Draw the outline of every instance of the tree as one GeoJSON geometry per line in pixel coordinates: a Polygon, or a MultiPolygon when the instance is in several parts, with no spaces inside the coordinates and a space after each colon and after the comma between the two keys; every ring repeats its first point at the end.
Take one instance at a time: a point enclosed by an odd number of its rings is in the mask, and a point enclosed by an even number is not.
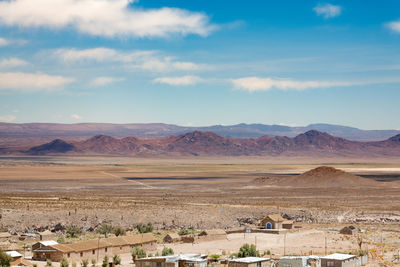
{"type": "Polygon", "coordinates": [[[46,262],[46,266],[51,267],[52,265],[52,261],[49,259],[47,259],[46,262]]]}
{"type": "Polygon", "coordinates": [[[38,267],[38,265],[37,264],[33,264],[33,267],[38,267]]]}
{"type": "Polygon", "coordinates": [[[99,228],[98,231],[100,234],[104,234],[105,237],[107,237],[107,235],[113,231],[113,227],[110,225],[106,224],[102,224],[99,228]]]}
{"type": "Polygon", "coordinates": [[[89,261],[88,259],[82,259],[80,264],[81,266],[82,267],[88,267],[89,261]]]}
{"type": "Polygon", "coordinates": [[[115,266],[122,264],[121,263],[121,259],[119,255],[114,255],[113,258],[113,262],[115,266]]]}
{"type": "Polygon", "coordinates": [[[114,226],[113,233],[117,236],[121,236],[126,235],[126,233],[125,229],[119,226],[115,227],[114,226]]]}
{"type": "Polygon", "coordinates": [[[64,257],[63,257],[60,262],[60,267],[68,267],[69,265],[69,264],[68,260],[64,257]]]}
{"type": "Polygon", "coordinates": [[[67,237],[71,238],[75,238],[82,234],[82,229],[78,228],[80,227],[74,226],[71,225],[66,227],[66,231],[67,237]]]}
{"type": "Polygon", "coordinates": [[[0,251],[0,266],[7,267],[9,267],[11,265],[12,257],[7,254],[1,250],[0,251]]]}
{"type": "Polygon", "coordinates": [[[174,253],[173,249],[171,248],[164,247],[162,251],[162,256],[164,256],[173,255],[174,253]]]}
{"type": "Polygon", "coordinates": [[[95,267],[97,263],[96,259],[93,258],[91,261],[92,265],[92,267],[95,267]]]}
{"type": "Polygon", "coordinates": [[[142,224],[142,223],[136,225],[136,229],[137,229],[139,233],[145,233],[152,232],[154,228],[151,222],[150,222],[146,224],[142,224]]]}
{"type": "Polygon", "coordinates": [[[141,248],[136,247],[134,248],[133,248],[131,252],[132,260],[134,261],[138,258],[145,258],[146,256],[146,252],[141,248]]]}
{"type": "Polygon", "coordinates": [[[108,267],[109,265],[109,259],[107,255],[106,255],[103,260],[102,265],[102,267],[108,267]]]}
{"type": "Polygon", "coordinates": [[[255,245],[254,244],[248,245],[250,244],[245,244],[239,249],[238,256],[239,258],[250,257],[260,257],[260,253],[257,250],[255,245]]]}

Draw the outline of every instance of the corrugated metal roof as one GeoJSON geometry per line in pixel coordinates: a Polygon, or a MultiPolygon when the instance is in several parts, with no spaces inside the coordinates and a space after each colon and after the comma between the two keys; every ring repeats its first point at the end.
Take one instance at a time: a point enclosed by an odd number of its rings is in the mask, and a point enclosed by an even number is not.
{"type": "Polygon", "coordinates": [[[14,251],[9,251],[5,252],[5,253],[13,258],[18,257],[22,257],[22,254],[18,253],[20,252],[14,251]]]}
{"type": "Polygon", "coordinates": [[[38,242],[44,246],[57,245],[58,243],[58,242],[51,240],[47,240],[49,241],[40,241],[38,242]]]}
{"type": "Polygon", "coordinates": [[[322,257],[324,259],[341,260],[345,260],[350,259],[356,257],[355,255],[347,254],[338,253],[335,253],[322,257]]]}
{"type": "Polygon", "coordinates": [[[246,257],[244,258],[239,258],[228,260],[231,262],[248,263],[253,263],[265,261],[269,261],[270,259],[271,258],[254,257],[246,257]]]}

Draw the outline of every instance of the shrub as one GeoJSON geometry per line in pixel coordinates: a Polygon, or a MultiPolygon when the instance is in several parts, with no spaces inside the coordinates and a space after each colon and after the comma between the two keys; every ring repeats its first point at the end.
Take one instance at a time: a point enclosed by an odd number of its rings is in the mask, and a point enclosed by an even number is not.
{"type": "Polygon", "coordinates": [[[57,241],[59,243],[65,243],[65,238],[62,236],[58,238],[57,241]]]}
{"type": "Polygon", "coordinates": [[[102,267],[108,267],[109,265],[109,259],[107,255],[106,255],[103,260],[102,265],[102,267]]]}
{"type": "Polygon", "coordinates": [[[87,259],[82,259],[80,264],[81,266],[82,267],[88,267],[89,263],[89,260],[87,259]]]}
{"type": "Polygon", "coordinates": [[[60,263],[60,267],[68,267],[69,265],[69,263],[67,259],[63,257],[60,263]]]}
{"type": "Polygon", "coordinates": [[[126,233],[125,229],[119,226],[115,227],[114,226],[113,233],[117,236],[121,236],[126,235],[126,233]]]}
{"type": "Polygon", "coordinates": [[[72,267],[77,267],[77,265],[75,261],[74,260],[71,264],[72,267]]]}
{"type": "Polygon", "coordinates": [[[239,249],[238,256],[239,258],[250,257],[260,257],[260,253],[257,250],[255,245],[254,244],[248,245],[250,244],[245,244],[239,249]]]}
{"type": "Polygon", "coordinates": [[[118,265],[122,264],[121,263],[121,259],[119,255],[114,255],[113,258],[113,262],[115,266],[118,265]]]}
{"type": "Polygon", "coordinates": [[[271,251],[269,250],[268,250],[264,252],[264,255],[271,255],[271,251]]]}
{"type": "Polygon", "coordinates": [[[113,231],[113,227],[110,225],[106,224],[102,224],[98,229],[97,231],[99,232],[97,233],[104,234],[105,237],[107,237],[107,235],[113,231]]]}
{"type": "Polygon", "coordinates": [[[146,224],[142,224],[142,223],[136,225],[136,229],[137,229],[139,233],[145,233],[152,232],[154,228],[151,222],[150,222],[146,224]]]}
{"type": "Polygon", "coordinates": [[[214,260],[218,260],[220,257],[220,255],[216,254],[212,254],[211,253],[210,258],[214,260]]]}
{"type": "Polygon", "coordinates": [[[91,261],[92,265],[92,267],[95,267],[97,263],[97,260],[93,258],[91,261]]]}
{"type": "Polygon", "coordinates": [[[66,227],[66,231],[67,237],[71,238],[75,238],[82,234],[82,229],[78,228],[80,227],[74,226],[71,225],[66,227]]]}
{"type": "Polygon", "coordinates": [[[186,235],[190,233],[191,232],[187,229],[180,229],[178,232],[179,235],[186,235]]]}
{"type": "Polygon", "coordinates": [[[133,248],[131,252],[132,260],[134,261],[138,258],[142,258],[146,257],[146,252],[141,248],[136,247],[134,248],[133,248]]]}
{"type": "Polygon", "coordinates": [[[36,264],[31,265],[34,267],[38,267],[38,265],[36,264]]]}
{"type": "Polygon", "coordinates": [[[162,251],[162,256],[164,256],[173,255],[174,253],[173,249],[171,248],[164,247],[162,251]]]}
{"type": "Polygon", "coordinates": [[[7,267],[9,267],[11,264],[12,258],[7,254],[1,250],[0,251],[0,266],[7,267]]]}
{"type": "Polygon", "coordinates": [[[47,259],[46,262],[46,266],[51,267],[52,265],[52,261],[49,259],[47,259]]]}

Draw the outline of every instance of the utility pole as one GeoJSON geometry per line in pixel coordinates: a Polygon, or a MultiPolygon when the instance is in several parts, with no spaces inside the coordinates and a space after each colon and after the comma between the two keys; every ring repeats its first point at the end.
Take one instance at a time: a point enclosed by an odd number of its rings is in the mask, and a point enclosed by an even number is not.
{"type": "Polygon", "coordinates": [[[98,242],[97,255],[97,263],[99,260],[99,249],[100,235],[98,238],[98,242]]]}
{"type": "Polygon", "coordinates": [[[327,239],[326,232],[324,237],[325,239],[325,255],[327,255],[327,239]]]}

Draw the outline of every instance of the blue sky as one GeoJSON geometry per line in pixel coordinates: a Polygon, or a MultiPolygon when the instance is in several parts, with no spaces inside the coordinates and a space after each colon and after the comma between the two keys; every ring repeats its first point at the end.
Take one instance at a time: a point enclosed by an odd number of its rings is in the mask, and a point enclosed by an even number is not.
{"type": "Polygon", "coordinates": [[[329,123],[353,126],[365,129],[400,129],[400,1],[388,1],[243,1],[123,0],[22,0],[0,1],[0,121],[15,122],[49,122],[72,123],[88,122],[143,123],[159,122],[198,126],[219,124],[254,123],[293,125],[306,125],[312,123],[329,123]]]}

